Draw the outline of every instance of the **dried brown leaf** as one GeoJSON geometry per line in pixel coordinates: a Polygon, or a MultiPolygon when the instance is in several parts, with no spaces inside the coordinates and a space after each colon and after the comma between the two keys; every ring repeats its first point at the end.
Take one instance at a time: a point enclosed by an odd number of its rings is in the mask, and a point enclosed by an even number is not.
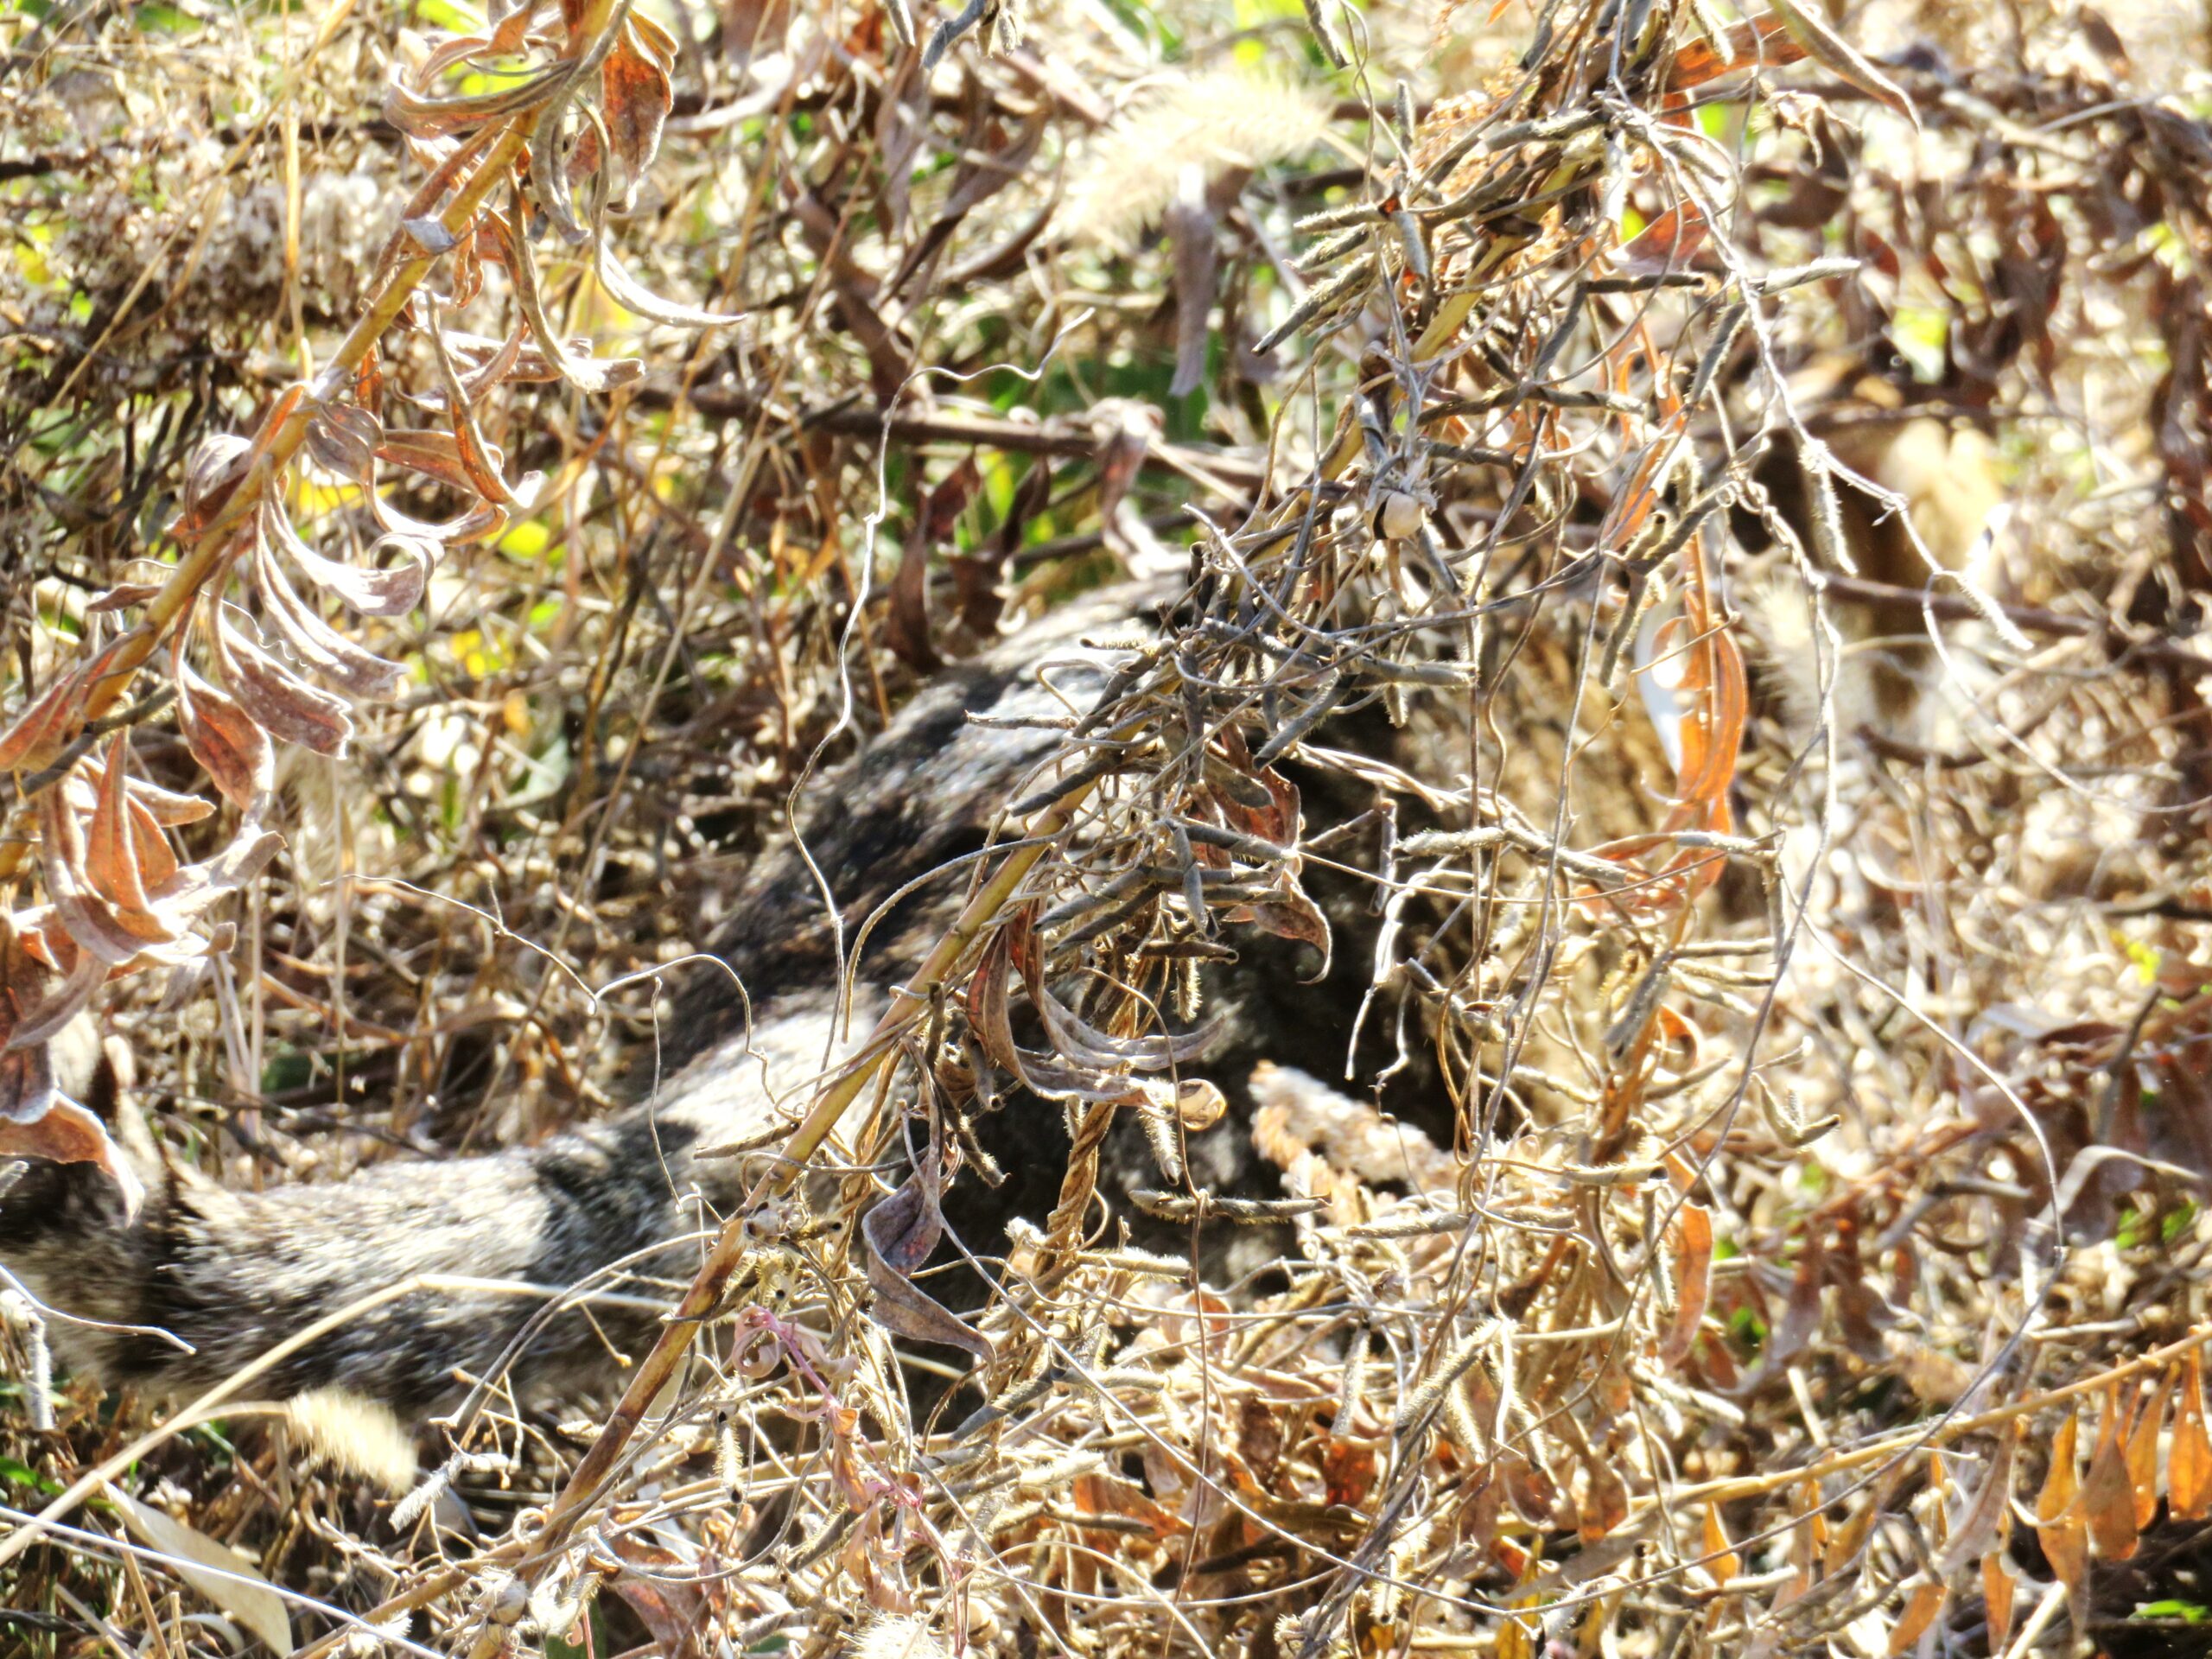
{"type": "Polygon", "coordinates": [[[246,473],[253,449],[252,441],[238,435],[225,433],[208,435],[197,445],[187,464],[181,493],[182,509],[175,531],[187,537],[206,528],[246,473]]]}
{"type": "Polygon", "coordinates": [[[327,558],[315,552],[299,534],[280,504],[273,499],[264,504],[262,527],[294,567],[313,584],[331,594],[359,615],[385,617],[405,613],[419,602],[436,558],[436,543],[397,535],[385,536],[371,550],[371,556],[388,549],[398,555],[398,562],[388,567],[363,566],[327,558]]]}
{"type": "Polygon", "coordinates": [[[1940,1566],[1947,1580],[1986,1553],[2003,1538],[2009,1529],[2014,1460],[2020,1431],[1999,1431],[1997,1446],[1980,1485],[1952,1524],[1950,1539],[1940,1566]]]}
{"type": "Polygon", "coordinates": [[[140,904],[125,910],[101,895],[87,867],[88,854],[82,826],[63,789],[51,789],[38,797],[41,870],[54,913],[76,947],[112,968],[130,962],[150,943],[168,942],[175,937],[140,904]]]}
{"type": "Polygon", "coordinates": [[[2192,1351],[2188,1358],[2168,1456],[2167,1488],[2170,1516],[2177,1521],[2195,1521],[2212,1513],[2212,1434],[2208,1434],[2201,1351],[2192,1351]]]}
{"type": "Polygon", "coordinates": [[[1580,1535],[1585,1545],[1594,1544],[1627,1520],[1630,1506],[1627,1487],[1611,1461],[1603,1456],[1594,1454],[1585,1459],[1586,1492],[1578,1522],[1580,1535]]]}
{"type": "Polygon", "coordinates": [[[673,43],[663,29],[634,10],[626,17],[620,38],[601,68],[601,110],[612,149],[625,168],[625,186],[619,204],[625,212],[634,207],[639,192],[659,149],[663,129],[674,98],[670,72],[674,61],[673,43]]]}
{"type": "Polygon", "coordinates": [[[2082,1491],[2081,1506],[2091,1539],[2100,1557],[2113,1560],[2126,1560],[2136,1553],[2137,1541],[2133,1491],[2126,1460],[2122,1424],[2124,1413],[2119,1383],[2108,1383],[2101,1415],[2100,1433],[2082,1491]]]}
{"type": "Polygon", "coordinates": [[[1920,126],[1916,109],[1904,92],[1835,32],[1817,4],[1808,4],[1805,0],[1772,0],[1773,7],[1808,57],[1872,99],[1908,119],[1917,131],[1920,126]]]}
{"type": "Polygon", "coordinates": [[[387,89],[382,109],[385,120],[412,138],[433,139],[482,128],[487,124],[536,109],[570,84],[574,66],[563,63],[543,69],[520,81],[485,92],[445,97],[425,94],[397,78],[387,89]]]}
{"type": "MultiPolygon", "coordinates": [[[[1710,1213],[1705,1207],[1684,1201],[1670,1235],[1675,1249],[1674,1274],[1677,1301],[1659,1353],[1662,1363],[1677,1365],[1689,1354],[1708,1305],[1714,1239],[1710,1213]]],[[[1669,1154],[1668,1162],[1678,1188],[1684,1190],[1695,1179],[1695,1171],[1676,1154],[1669,1154]]]]}
{"type": "Polygon", "coordinates": [[[2018,1580],[2000,1551],[1993,1551],[1982,1557],[1980,1571],[1989,1635],[1989,1649],[1993,1653],[2004,1653],[2010,1630],[2018,1580]]]}
{"type": "Polygon", "coordinates": [[[2047,1559],[2076,1609],[2085,1606],[2088,1534],[2076,1502],[2082,1489],[2075,1465],[2078,1426],[2075,1415],[2069,1408],[2063,1417],[2052,1446],[2050,1469],[2036,1503],[2037,1532],[2047,1559]]]}
{"type": "Polygon", "coordinates": [[[104,614],[115,613],[144,603],[161,593],[161,584],[149,582],[118,583],[87,603],[85,607],[87,614],[104,614]]]}
{"type": "Polygon", "coordinates": [[[367,482],[375,450],[382,437],[382,423],[374,414],[354,404],[330,404],[319,407],[308,419],[304,443],[312,460],[327,471],[357,483],[367,482]]]}
{"type": "Polygon", "coordinates": [[[105,1491],[134,1535],[169,1560],[177,1575],[198,1594],[236,1620],[277,1656],[289,1656],[295,1650],[286,1601],[245,1555],[168,1515],[132,1497],[111,1483],[105,1491]]]}
{"type": "Polygon", "coordinates": [[[1716,1582],[1726,1583],[1738,1576],[1741,1570],[1740,1558],[1729,1540],[1717,1504],[1709,1503],[1704,1506],[1701,1553],[1703,1571],[1712,1575],[1716,1582]]]}
{"type": "Polygon", "coordinates": [[[50,763],[74,736],[82,717],[87,688],[83,674],[74,671],[58,676],[20,715],[0,738],[0,771],[41,766],[50,763]]]}
{"type": "MultiPolygon", "coordinates": [[[[643,364],[636,359],[600,359],[576,353],[554,327],[545,313],[535,256],[526,238],[517,238],[505,220],[494,219],[505,246],[507,266],[513,278],[518,305],[549,366],[563,379],[586,394],[601,394],[635,381],[643,374],[643,364]]],[[[526,212],[518,189],[514,213],[518,220],[526,212]]]]}
{"type": "Polygon", "coordinates": [[[402,665],[375,656],[341,635],[302,601],[289,585],[265,541],[256,555],[255,573],[268,619],[294,652],[313,671],[358,697],[379,698],[390,696],[405,673],[402,665]]]}
{"type": "Polygon", "coordinates": [[[1692,42],[1676,54],[1669,79],[1674,91],[1684,91],[1740,67],[1777,67],[1801,60],[1807,54],[1790,36],[1786,22],[1771,13],[1755,19],[1739,22],[1726,31],[1721,51],[1707,41],[1692,42]]]}
{"type": "Polygon", "coordinates": [[[874,1295],[869,1315],[896,1336],[961,1349],[988,1363],[994,1356],[989,1343],[913,1283],[909,1275],[925,1263],[942,1232],[942,1219],[918,1171],[909,1178],[892,1197],[871,1209],[861,1224],[867,1247],[867,1275],[874,1295]]]}
{"type": "Polygon", "coordinates": [[[181,647],[174,657],[179,724],[191,753],[207,772],[221,794],[241,809],[250,810],[274,788],[274,754],[267,734],[231,698],[200,678],[186,662],[181,647]]]}
{"type": "Polygon", "coordinates": [[[1916,1645],[1942,1609],[1948,1592],[1942,1583],[1923,1577],[1916,1581],[1896,1624],[1891,1629],[1886,1650],[1891,1659],[1894,1659],[1916,1645]]]}
{"type": "Polygon", "coordinates": [[[2126,1459],[2133,1499],[2133,1522],[2138,1532],[2149,1526],[2156,1515],[2158,1503],[2158,1455],[2167,1401],[2173,1387],[2176,1375],[2171,1370],[2162,1373],[2139,1405],[2126,1434],[2126,1459]]]}
{"type": "Polygon", "coordinates": [[[87,831],[86,871],[93,887],[111,902],[130,911],[147,908],[147,889],[168,880],[175,871],[176,861],[148,816],[142,828],[133,812],[127,782],[128,738],[119,730],[109,740],[95,806],[87,831]]]}
{"type": "Polygon", "coordinates": [[[247,717],[273,737],[334,756],[342,755],[353,729],[344,702],[305,683],[230,626],[227,617],[219,611],[210,629],[216,661],[227,687],[247,717]]]}

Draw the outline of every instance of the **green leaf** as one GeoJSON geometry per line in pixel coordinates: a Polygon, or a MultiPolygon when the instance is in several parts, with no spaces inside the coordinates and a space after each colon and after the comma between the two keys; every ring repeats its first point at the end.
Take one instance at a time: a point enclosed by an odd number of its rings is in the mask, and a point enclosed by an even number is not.
{"type": "Polygon", "coordinates": [[[2177,1599],[2167,1599],[2138,1605],[2130,1617],[2136,1619],[2179,1620],[2194,1624],[2212,1621],[2212,1610],[2200,1604],[2177,1599]]]}
{"type": "Polygon", "coordinates": [[[200,26],[193,18],[174,7],[162,3],[145,3],[134,8],[133,20],[139,31],[178,35],[196,32],[200,26]]]}
{"type": "Polygon", "coordinates": [[[12,1484],[29,1486],[43,1494],[54,1495],[64,1490],[60,1482],[31,1468],[15,1459],[0,1456],[0,1478],[12,1484]]]}

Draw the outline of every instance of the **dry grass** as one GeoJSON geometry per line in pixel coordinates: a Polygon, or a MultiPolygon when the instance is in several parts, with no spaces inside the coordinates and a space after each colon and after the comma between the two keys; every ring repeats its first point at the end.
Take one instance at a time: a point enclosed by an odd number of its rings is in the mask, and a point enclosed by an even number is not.
{"type": "MultiPolygon", "coordinates": [[[[1178,948],[1255,927],[1310,932],[1325,860],[1390,897],[1363,1077],[1402,1032],[1432,1134],[1277,1072],[1260,1089],[1259,1154],[1281,1170],[1295,1248],[1253,1284],[1101,1247],[1081,1227],[1095,1169],[1071,1160],[1061,1203],[988,1262],[982,1390],[917,1422],[865,1300],[864,1183],[822,1217],[831,1243],[739,1260],[694,1300],[733,1309],[652,1415],[680,1338],[649,1357],[623,1405],[567,1426],[486,1414],[442,1450],[475,1535],[442,1529],[249,1414],[185,1429],[134,1461],[129,1490],[312,1601],[291,1617],[314,1650],[1620,1655],[2002,1653],[2008,1640],[2167,1654],[2212,1599],[2199,1345],[2212,1168],[2211,720],[2193,638],[2212,588],[2211,136],[2196,35],[2115,13],[2117,57],[2101,34],[2031,6],[1874,66],[1814,25],[1716,34],[1711,4],[1304,12],[1034,8],[1026,45],[987,54],[996,17],[929,70],[872,7],[680,10],[657,157],[635,136],[658,84],[634,35],[621,91],[584,89],[627,162],[571,187],[583,241],[529,244],[550,334],[635,370],[569,365],[569,379],[518,296],[510,108],[456,112],[384,92],[424,49],[379,10],[288,16],[87,7],[0,19],[0,654],[14,719],[111,640],[149,664],[9,747],[21,1014],[66,975],[78,936],[42,912],[24,849],[112,899],[98,849],[68,867],[66,815],[92,820],[97,767],[36,789],[85,725],[167,683],[156,647],[198,607],[203,674],[226,590],[298,660],[232,559],[263,524],[359,569],[382,535],[439,543],[423,604],[387,617],[316,611],[404,672],[390,696],[344,699],[345,758],[274,748],[217,814],[169,833],[204,860],[246,833],[240,797],[286,847],[191,936],[216,949],[101,992],[100,1018],[130,1037],[164,1133],[236,1183],[332,1177],[396,1144],[437,1152],[525,1137],[604,1108],[620,1059],[652,1035],[649,991],[593,988],[700,948],[810,755],[1009,619],[1193,547],[1204,578],[1173,650],[1154,652],[1077,737],[1110,734],[1120,770],[1071,790],[973,911],[945,982],[1002,985],[1012,963],[1083,972],[1093,991],[1062,1053],[1079,1149],[1124,1107],[1178,948]],[[1268,762],[1297,745],[1325,771],[1349,709],[1379,704],[1405,770],[1357,773],[1392,817],[1343,827],[1298,817],[1268,762]],[[1929,578],[1869,497],[1822,509],[1819,444],[1902,493],[1929,578]],[[379,276],[376,251],[410,213],[474,238],[379,276]],[[401,428],[445,443],[392,449],[386,505],[458,532],[380,524],[364,448],[401,428]],[[482,132],[498,164],[404,207],[457,132],[482,132]],[[262,435],[264,471],[189,476],[211,434],[262,435]],[[1148,173],[1130,132],[1173,122],[1192,165],[1148,173]],[[594,250],[706,326],[594,276],[594,250]],[[1299,94],[1230,79],[1259,56],[1299,94]]],[[[120,1514],[95,1503],[4,1568],[7,1643],[60,1654],[223,1651],[238,1593],[127,1553],[120,1514]]],[[[85,1386],[35,1429],[28,1389],[10,1383],[5,1499],[16,1512],[124,1446],[139,1424],[85,1386]]],[[[139,776],[215,802],[208,745],[155,708],[130,729],[139,776]]],[[[845,1082],[874,1109],[963,1085],[891,1041],[845,1082]]],[[[304,691],[238,695],[247,724],[299,734],[323,707],[304,691]]],[[[587,52],[611,25],[591,6],[528,56],[587,52]]],[[[437,91],[478,98],[508,81],[449,75],[437,91]]],[[[1010,1070],[1010,1036],[979,1019],[978,1043],[1010,1070]]]]}

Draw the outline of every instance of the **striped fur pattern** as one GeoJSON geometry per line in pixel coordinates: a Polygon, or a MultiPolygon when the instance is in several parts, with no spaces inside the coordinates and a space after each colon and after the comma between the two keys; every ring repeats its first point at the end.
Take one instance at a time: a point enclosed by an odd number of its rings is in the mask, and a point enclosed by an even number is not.
{"type": "MultiPolygon", "coordinates": [[[[605,1370],[611,1351],[647,1343],[672,1285],[687,1281],[706,1230],[739,1199],[746,1160],[695,1158],[699,1149],[759,1137],[800,1104],[832,1052],[835,937],[818,883],[791,847],[766,856],[730,911],[735,919],[716,951],[735,973],[702,972],[680,998],[663,1062],[668,1078],[628,1112],[533,1147],[459,1159],[385,1162],[340,1181],[238,1193],[140,1147],[147,1200],[129,1220],[111,1183],[79,1166],[17,1166],[0,1198],[0,1263],[53,1310],[56,1354],[72,1370],[168,1397],[196,1395],[324,1317],[365,1302],[332,1331],[264,1374],[249,1393],[279,1397],[334,1385],[416,1416],[454,1397],[468,1380],[505,1370],[524,1389],[563,1390],[605,1370]],[[570,1311],[544,1319],[547,1289],[601,1292],[588,1319],[570,1311]],[[386,1294],[428,1276],[440,1281],[393,1299],[386,1294]]],[[[1052,731],[969,724],[969,711],[1007,716],[1066,713],[1069,696],[1096,695],[1108,653],[1083,647],[1086,634],[1126,634],[1145,596],[1124,588],[1068,608],[981,659],[948,671],[844,771],[823,781],[803,837],[851,925],[915,876],[983,842],[990,821],[1055,745],[1052,731]],[[1054,693],[1040,686],[1036,669],[1055,661],[1054,693]]],[[[901,907],[870,942],[862,988],[895,983],[943,929],[958,882],[943,879],[901,907]]],[[[1030,1122],[1058,1133],[1057,1116],[1031,1103],[1030,1122]]],[[[1016,1182],[1000,1210],[1038,1198],[1016,1182]]]]}

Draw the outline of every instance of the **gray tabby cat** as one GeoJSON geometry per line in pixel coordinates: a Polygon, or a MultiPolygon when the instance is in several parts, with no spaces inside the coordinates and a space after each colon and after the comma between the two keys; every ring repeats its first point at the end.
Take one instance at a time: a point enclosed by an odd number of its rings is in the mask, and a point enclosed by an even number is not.
{"type": "MultiPolygon", "coordinates": [[[[278,1397],[334,1386],[416,1418],[502,1367],[526,1390],[561,1390],[607,1370],[609,1344],[642,1352],[674,1283],[688,1281],[703,1235],[742,1198],[752,1160],[695,1154],[765,1136],[802,1109],[833,1047],[834,935],[819,887],[793,847],[765,856],[730,910],[734,920],[715,948],[750,999],[748,1011],[728,973],[702,972],[680,997],[661,1085],[628,1112],[533,1147],[467,1158],[382,1162],[342,1181],[234,1192],[163,1156],[122,1121],[147,1197],[131,1218],[111,1181],[82,1166],[21,1165],[0,1173],[0,1263],[52,1310],[57,1356],[73,1371],[170,1397],[196,1395],[323,1316],[423,1274],[610,1292],[584,1316],[524,1291],[442,1286],[374,1305],[275,1367],[251,1391],[278,1397]]],[[[1022,792],[1058,740],[1052,729],[969,722],[1067,713],[1069,696],[1095,698],[1114,652],[1082,643],[1101,632],[1123,636],[1156,593],[1122,588],[1067,607],[932,684],[852,764],[814,790],[802,838],[853,927],[906,883],[985,842],[994,817],[1022,792]]],[[[999,1128],[1006,1186],[947,1206],[985,1251],[1009,1215],[1049,1211],[1065,1144],[1058,1107],[1016,1099],[999,1128]]],[[[868,988],[896,985],[939,935],[963,886],[958,874],[929,881],[870,936],[853,1029],[867,1030],[868,988]]],[[[1246,1019],[1231,1026],[1222,1081],[1233,1083],[1236,1029],[1301,1033],[1287,1058],[1343,1021],[1357,995],[1300,986],[1287,959],[1279,971],[1248,975],[1246,1019]],[[1301,995],[1323,999],[1284,1015],[1265,1001],[1301,995]]],[[[1192,1153],[1194,1180],[1234,1183],[1240,1164],[1234,1115],[1192,1153]]],[[[114,1106],[111,1077],[94,1090],[114,1106]]]]}

